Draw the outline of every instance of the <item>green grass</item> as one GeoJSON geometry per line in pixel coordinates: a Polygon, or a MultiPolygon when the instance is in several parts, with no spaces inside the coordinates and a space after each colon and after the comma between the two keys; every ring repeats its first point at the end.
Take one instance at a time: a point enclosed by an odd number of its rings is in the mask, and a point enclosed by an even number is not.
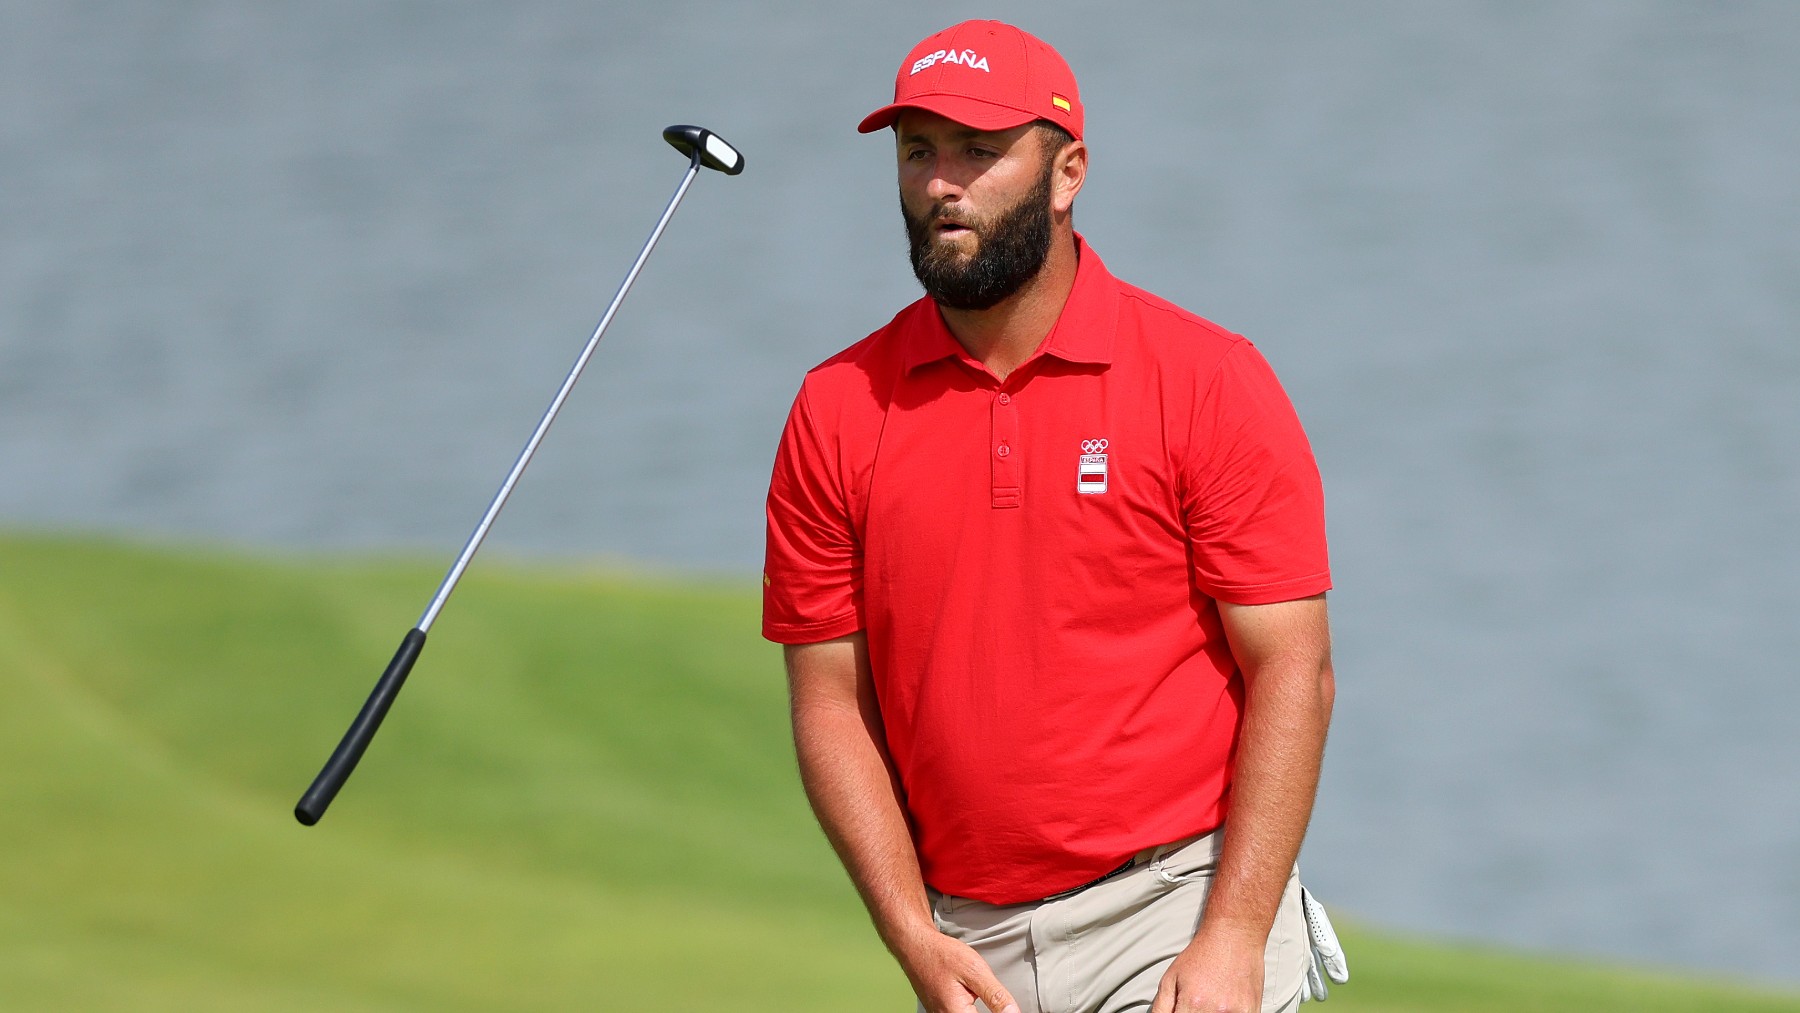
{"type": "MultiPolygon", "coordinates": [[[[319,827],[300,828],[290,810],[441,576],[442,561],[299,562],[86,540],[0,537],[0,1008],[11,1010],[911,1010],[907,986],[882,951],[807,811],[791,766],[778,652],[758,639],[754,588],[480,563],[461,586],[364,764],[319,827]]],[[[1800,1010],[1798,998],[1347,931],[1355,981],[1334,991],[1334,1010],[1800,1010]]]]}

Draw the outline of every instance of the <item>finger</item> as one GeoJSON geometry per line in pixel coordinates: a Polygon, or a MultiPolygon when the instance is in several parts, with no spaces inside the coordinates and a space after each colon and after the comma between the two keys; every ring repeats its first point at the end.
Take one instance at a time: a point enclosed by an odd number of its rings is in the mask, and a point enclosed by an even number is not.
{"type": "Polygon", "coordinates": [[[1020,1008],[1005,989],[996,980],[990,988],[981,993],[987,1008],[995,1013],[1020,1013],[1020,1008]]]}
{"type": "Polygon", "coordinates": [[[965,981],[964,986],[980,998],[993,1013],[1020,1013],[1020,1009],[1009,993],[984,963],[965,981]]]}
{"type": "Polygon", "coordinates": [[[1150,1008],[1150,1013],[1175,1013],[1176,987],[1169,976],[1165,976],[1159,984],[1158,990],[1150,1008]]]}
{"type": "Polygon", "coordinates": [[[961,985],[952,986],[952,995],[920,996],[920,1006],[928,1013],[980,1013],[976,995],[961,985]]]}
{"type": "Polygon", "coordinates": [[[921,992],[921,1004],[932,1013],[942,1010],[947,1013],[1021,1013],[1020,1008],[1003,986],[992,975],[983,962],[976,966],[967,967],[957,975],[950,987],[952,994],[927,997],[921,992]]]}
{"type": "MultiPolygon", "coordinates": [[[[977,1004],[978,997],[985,1006],[985,1010],[997,1013],[1020,1013],[1020,1009],[1003,988],[996,985],[991,993],[978,993],[972,990],[970,986],[966,985],[957,989],[958,996],[940,1007],[952,1013],[983,1013],[983,1007],[977,1004]]],[[[932,1003],[924,1003],[928,1010],[935,1010],[941,1008],[932,1003]]]]}

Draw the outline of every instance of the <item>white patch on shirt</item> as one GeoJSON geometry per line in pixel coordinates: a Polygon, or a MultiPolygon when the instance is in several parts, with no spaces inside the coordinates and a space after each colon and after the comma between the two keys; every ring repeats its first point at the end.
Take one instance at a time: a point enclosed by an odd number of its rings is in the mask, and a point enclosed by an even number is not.
{"type": "Polygon", "coordinates": [[[1107,449],[1110,443],[1106,438],[1082,440],[1078,468],[1077,492],[1081,494],[1104,494],[1108,491],[1107,449]]]}

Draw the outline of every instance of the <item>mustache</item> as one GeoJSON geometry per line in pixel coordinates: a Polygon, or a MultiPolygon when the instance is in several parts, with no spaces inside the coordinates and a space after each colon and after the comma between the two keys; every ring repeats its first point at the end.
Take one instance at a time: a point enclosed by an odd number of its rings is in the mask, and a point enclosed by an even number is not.
{"type": "Polygon", "coordinates": [[[967,228],[974,228],[973,224],[964,216],[954,214],[948,205],[936,204],[927,217],[927,224],[947,223],[967,228]]]}
{"type": "Polygon", "coordinates": [[[982,230],[978,223],[969,216],[958,213],[953,207],[935,202],[926,212],[916,215],[902,205],[903,216],[910,232],[916,240],[922,239],[935,226],[941,224],[949,224],[968,229],[979,234],[982,230]]]}

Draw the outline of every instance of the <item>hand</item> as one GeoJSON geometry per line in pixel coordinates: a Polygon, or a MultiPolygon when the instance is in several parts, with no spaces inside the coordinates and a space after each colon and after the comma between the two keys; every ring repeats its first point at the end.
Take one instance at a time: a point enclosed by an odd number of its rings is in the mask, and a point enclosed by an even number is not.
{"type": "Polygon", "coordinates": [[[1264,978],[1264,945],[1211,931],[1204,925],[1196,937],[1173,962],[1161,980],[1150,1013],[1260,1013],[1264,978]]]}
{"type": "Polygon", "coordinates": [[[933,930],[896,954],[921,1004],[928,1013],[974,1013],[978,997],[994,1013],[1020,1013],[1018,1006],[981,956],[968,945],[933,930]]]}

